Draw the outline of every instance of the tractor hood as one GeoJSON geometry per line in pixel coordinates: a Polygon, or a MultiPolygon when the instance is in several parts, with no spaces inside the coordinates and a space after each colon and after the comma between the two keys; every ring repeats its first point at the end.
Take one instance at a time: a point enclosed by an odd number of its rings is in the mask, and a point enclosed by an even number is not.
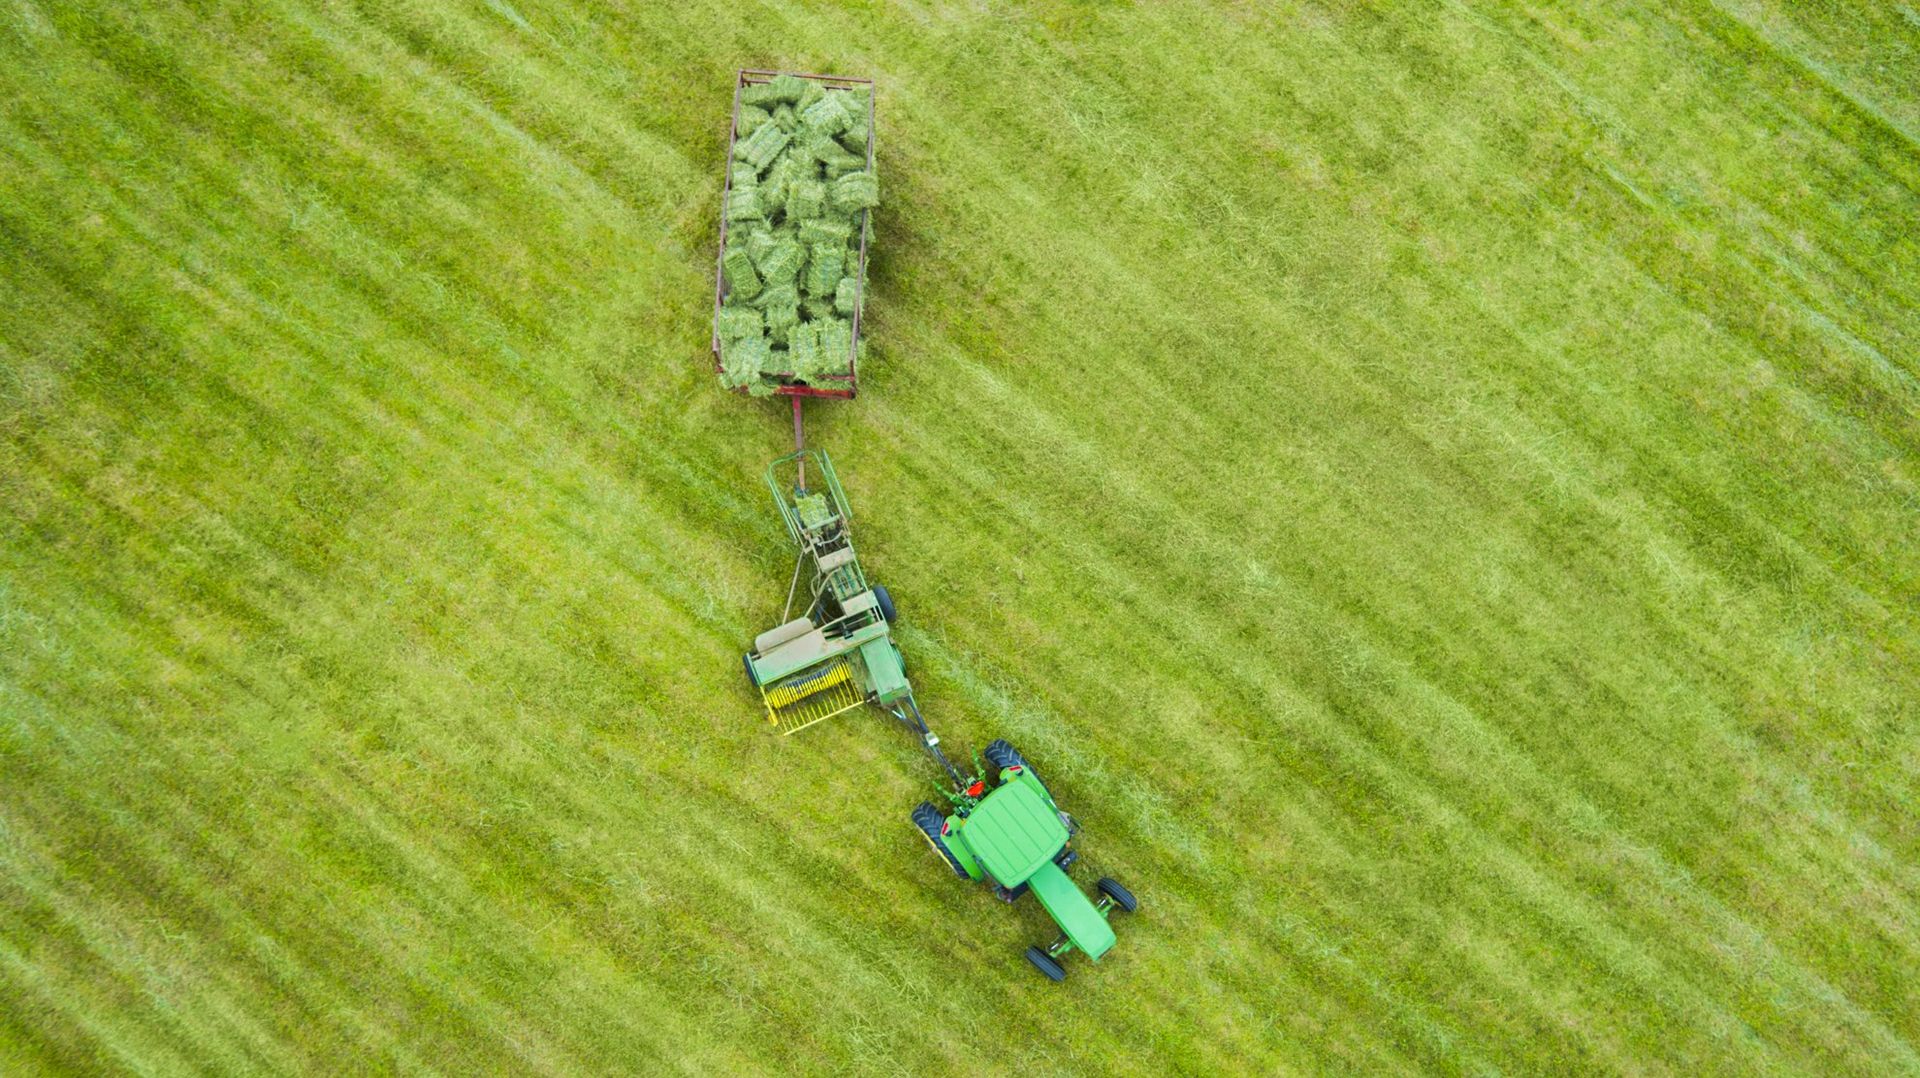
{"type": "Polygon", "coordinates": [[[955,833],[987,872],[1004,887],[1016,887],[1052,861],[1068,840],[1067,830],[1037,780],[1023,774],[998,787],[976,806],[955,833]]]}

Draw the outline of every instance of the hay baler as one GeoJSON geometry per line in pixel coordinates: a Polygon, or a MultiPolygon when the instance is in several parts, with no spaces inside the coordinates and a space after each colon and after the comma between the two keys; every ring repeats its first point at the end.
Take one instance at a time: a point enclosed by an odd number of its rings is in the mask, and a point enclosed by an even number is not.
{"type": "Polygon", "coordinates": [[[870,702],[913,729],[927,749],[957,783],[961,778],[917,710],[901,653],[890,633],[898,614],[886,587],[868,581],[852,541],[851,512],[828,455],[823,450],[803,449],[772,461],[764,475],[798,556],[783,619],[793,614],[803,575],[808,581],[804,614],[759,635],[743,658],[747,676],[760,692],[769,723],[785,736],[870,702]],[[812,487],[806,482],[809,464],[817,477],[812,487]]]}

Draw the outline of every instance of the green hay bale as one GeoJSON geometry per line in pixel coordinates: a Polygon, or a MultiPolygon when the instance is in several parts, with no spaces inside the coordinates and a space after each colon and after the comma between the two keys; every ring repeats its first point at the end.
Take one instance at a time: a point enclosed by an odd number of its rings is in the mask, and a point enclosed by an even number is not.
{"type": "Polygon", "coordinates": [[[808,294],[818,296],[832,296],[845,268],[846,250],[844,242],[814,244],[810,249],[805,285],[808,294]]]}
{"type": "Polygon", "coordinates": [[[804,528],[816,528],[832,520],[835,514],[825,494],[809,494],[794,499],[794,506],[804,528]]]}
{"type": "Polygon", "coordinates": [[[788,368],[798,377],[805,379],[809,373],[818,370],[820,363],[820,351],[819,332],[815,324],[808,322],[800,322],[791,328],[788,335],[788,368]]]}
{"type": "Polygon", "coordinates": [[[751,184],[738,184],[729,191],[727,202],[727,213],[730,224],[751,222],[763,219],[762,205],[757,187],[751,184]]]}
{"type": "Polygon", "coordinates": [[[835,137],[841,146],[859,157],[864,161],[868,150],[869,129],[864,117],[850,125],[835,137]]]}
{"type": "Polygon", "coordinates": [[[846,91],[842,106],[849,119],[848,125],[838,133],[838,139],[845,148],[865,159],[869,142],[870,100],[870,90],[846,91]]]}
{"type": "Polygon", "coordinates": [[[762,291],[763,283],[757,274],[753,261],[744,247],[733,247],[723,255],[723,270],[731,295],[744,300],[751,300],[762,291]]]}
{"type": "Polygon", "coordinates": [[[853,235],[852,221],[839,215],[824,215],[803,221],[798,228],[798,240],[810,246],[825,243],[847,244],[853,235]]]}
{"type": "Polygon", "coordinates": [[[782,284],[793,282],[801,271],[806,252],[803,246],[796,240],[789,237],[779,237],[768,247],[765,257],[755,260],[755,264],[760,274],[769,284],[782,284]]]}
{"type": "Polygon", "coordinates": [[[800,124],[798,116],[790,105],[781,105],[773,111],[770,126],[791,134],[799,130],[800,124]]]}
{"type": "Polygon", "coordinates": [[[828,95],[826,88],[817,80],[795,80],[801,82],[802,87],[799,95],[795,100],[793,105],[796,112],[802,112],[814,106],[828,95]]]}
{"type": "Polygon", "coordinates": [[[768,172],[768,183],[760,183],[760,208],[764,209],[768,218],[799,223],[799,219],[787,214],[787,202],[793,198],[793,188],[804,183],[824,183],[820,177],[820,164],[796,148],[789,148],[768,172]]]}
{"type": "Polygon", "coordinates": [[[778,96],[777,100],[791,104],[801,102],[810,87],[817,87],[817,83],[812,80],[803,79],[791,74],[782,74],[774,78],[769,85],[778,96]]]}
{"type": "Polygon", "coordinates": [[[817,168],[830,157],[837,156],[840,149],[830,136],[813,132],[809,132],[803,129],[796,137],[788,152],[800,158],[817,168]]]}
{"type": "Polygon", "coordinates": [[[749,386],[759,381],[772,360],[772,349],[766,337],[756,334],[728,342],[723,346],[721,381],[729,387],[749,386]]]}
{"type": "Polygon", "coordinates": [[[745,337],[763,335],[764,321],[760,311],[750,306],[730,304],[721,307],[718,320],[720,337],[727,342],[745,337]]]}
{"type": "Polygon", "coordinates": [[[726,242],[728,247],[750,247],[754,237],[769,230],[770,226],[762,217],[757,216],[744,220],[729,220],[726,242]]]}
{"type": "Polygon", "coordinates": [[[803,128],[796,136],[793,144],[787,153],[802,154],[818,164],[827,177],[831,179],[866,166],[865,154],[850,151],[831,135],[824,132],[803,128]]]}
{"type": "Polygon", "coordinates": [[[870,170],[845,174],[832,182],[830,189],[830,201],[835,208],[848,213],[875,206],[879,203],[877,179],[870,170]]]}
{"type": "Polygon", "coordinates": [[[735,146],[734,156],[750,165],[757,174],[766,170],[780,152],[785,149],[791,140],[791,134],[772,123],[760,127],[752,135],[738,141],[735,146]]]}
{"type": "Polygon", "coordinates": [[[821,215],[826,206],[827,190],[825,184],[815,179],[804,179],[792,183],[789,188],[785,207],[786,219],[792,222],[803,222],[821,215]]]}
{"type": "Polygon", "coordinates": [[[788,226],[769,226],[763,222],[756,222],[751,226],[755,231],[745,240],[745,248],[754,261],[756,268],[763,261],[772,255],[774,251],[781,243],[795,240],[795,230],[788,226]]]}
{"type": "Polygon", "coordinates": [[[831,317],[836,313],[833,296],[809,296],[802,300],[802,309],[804,317],[808,320],[816,322],[831,317]]]}
{"type": "Polygon", "coordinates": [[[839,314],[851,316],[857,308],[860,297],[859,283],[853,275],[841,277],[834,294],[834,308],[839,314]]]}
{"type": "Polygon", "coordinates": [[[765,309],[765,319],[768,335],[775,343],[790,344],[792,329],[800,324],[798,302],[790,286],[786,286],[785,302],[769,305],[765,309]]]}
{"type": "Polygon", "coordinates": [[[805,181],[817,180],[818,167],[816,163],[802,155],[789,152],[776,161],[760,185],[762,211],[771,219],[784,213],[793,185],[805,181]]]}
{"type": "Polygon", "coordinates": [[[794,305],[798,303],[798,294],[796,286],[791,283],[767,285],[759,294],[750,299],[751,305],[764,311],[783,305],[794,305]]]}
{"type": "Polygon", "coordinates": [[[845,110],[843,106],[846,96],[845,92],[832,92],[826,94],[818,101],[801,111],[801,122],[808,131],[831,137],[846,129],[853,119],[845,110]]]}
{"type": "Polygon", "coordinates": [[[853,347],[852,328],[848,321],[829,317],[818,322],[817,327],[820,361],[829,373],[844,374],[848,368],[853,347]]]}
{"type": "Polygon", "coordinates": [[[810,153],[820,161],[822,170],[828,179],[835,180],[847,174],[865,169],[866,163],[864,156],[847,151],[837,143],[829,143],[825,148],[816,150],[810,147],[810,153]]]}
{"type": "Polygon", "coordinates": [[[797,379],[815,384],[848,374],[852,346],[851,327],[846,321],[829,316],[794,329],[794,340],[801,342],[797,350],[789,353],[790,371],[797,379]]]}
{"type": "Polygon", "coordinates": [[[752,105],[743,105],[739,112],[737,124],[737,137],[743,138],[751,134],[770,120],[772,115],[766,110],[752,105]]]}
{"type": "Polygon", "coordinates": [[[810,81],[782,74],[765,83],[747,85],[741,92],[741,101],[745,104],[767,107],[784,103],[790,104],[800,101],[810,81]]]}
{"type": "Polygon", "coordinates": [[[779,241],[779,237],[776,231],[764,227],[748,236],[744,244],[745,249],[756,265],[768,256],[779,241]]]}

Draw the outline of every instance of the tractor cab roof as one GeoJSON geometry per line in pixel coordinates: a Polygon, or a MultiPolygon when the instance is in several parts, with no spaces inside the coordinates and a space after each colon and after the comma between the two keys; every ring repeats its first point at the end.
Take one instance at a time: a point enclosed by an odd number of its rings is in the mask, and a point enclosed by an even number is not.
{"type": "Polygon", "coordinates": [[[1015,887],[1052,860],[1068,840],[1068,832],[1037,781],[1024,773],[993,790],[970,812],[958,834],[991,876],[1004,887],[1015,887]]]}

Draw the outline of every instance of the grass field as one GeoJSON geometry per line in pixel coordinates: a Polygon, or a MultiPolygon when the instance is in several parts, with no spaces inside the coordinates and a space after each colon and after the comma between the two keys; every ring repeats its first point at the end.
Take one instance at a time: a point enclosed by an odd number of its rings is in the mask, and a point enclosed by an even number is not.
{"type": "Polygon", "coordinates": [[[977,1073],[1018,1060],[1044,1071],[1919,1072],[1920,1054],[1920,9],[1900,3],[1031,4],[593,4],[571,0],[210,4],[7,1],[0,27],[0,1070],[883,1071],[977,1073]],[[1084,823],[1082,881],[1112,873],[1143,897],[1110,958],[1048,985],[1019,956],[1048,932],[1042,911],[956,885],[906,822],[936,775],[907,736],[867,712],[785,741],[766,734],[738,653],[776,618],[791,564],[758,471],[791,441],[782,406],[720,393],[706,354],[725,114],[737,65],[864,73],[879,79],[881,185],[862,398],[808,413],[849,484],[868,568],[894,592],[921,704],[952,747],[1012,738],[1084,823]]]}

